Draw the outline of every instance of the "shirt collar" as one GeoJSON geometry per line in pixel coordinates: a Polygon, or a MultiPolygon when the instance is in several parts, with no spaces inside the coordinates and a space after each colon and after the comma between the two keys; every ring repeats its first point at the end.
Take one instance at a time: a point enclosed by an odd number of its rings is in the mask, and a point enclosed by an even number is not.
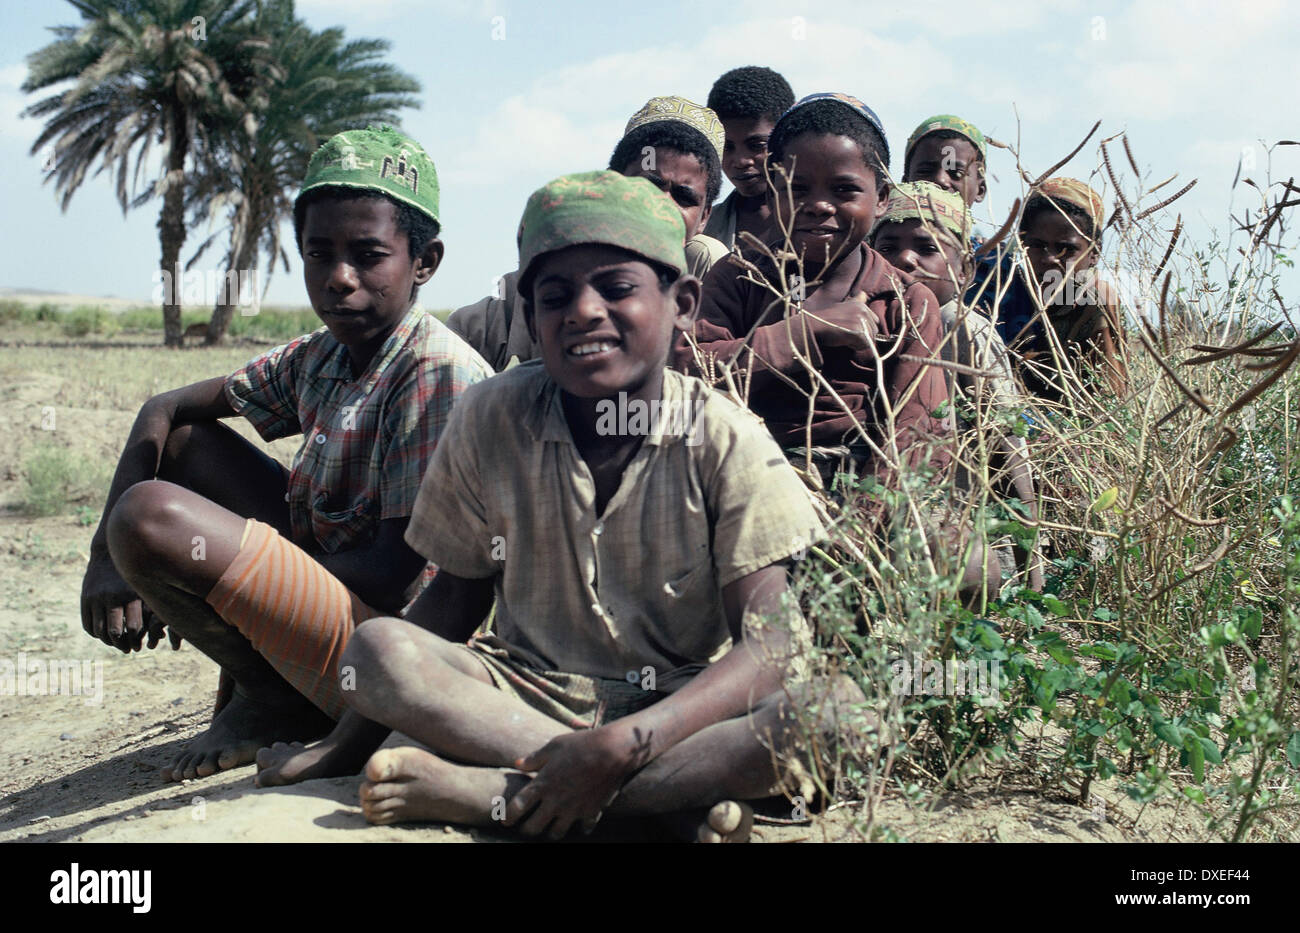
{"type": "Polygon", "coordinates": [[[355,381],[361,384],[364,391],[372,389],[380,375],[409,341],[414,331],[426,313],[417,302],[403,317],[360,375],[354,377],[349,353],[346,347],[340,343],[326,330],[326,337],[333,345],[321,370],[321,377],[341,380],[347,382],[355,381]]]}

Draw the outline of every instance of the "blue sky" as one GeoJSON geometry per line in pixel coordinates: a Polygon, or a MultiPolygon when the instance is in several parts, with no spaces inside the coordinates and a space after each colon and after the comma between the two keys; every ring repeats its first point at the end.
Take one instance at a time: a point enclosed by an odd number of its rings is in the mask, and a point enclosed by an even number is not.
{"type": "MultiPolygon", "coordinates": [[[[1179,172],[1168,193],[1195,176],[1199,186],[1179,204],[1192,237],[1205,242],[1210,228],[1227,229],[1231,180],[1243,155],[1257,166],[1244,172],[1262,182],[1268,158],[1261,143],[1300,136],[1291,94],[1300,84],[1295,8],[1267,1],[1248,5],[1072,2],[984,5],[943,0],[909,7],[830,1],[532,3],[465,0],[299,0],[299,13],[317,28],[342,24],[351,36],[389,38],[392,62],[424,83],[423,108],[406,112],[403,124],[433,154],[441,177],[446,260],[421,297],[427,308],[458,306],[487,294],[497,275],[514,267],[514,231],[528,193],[559,173],[604,167],[628,117],[649,97],[677,93],[703,103],[714,78],[738,64],[765,64],[784,72],[797,94],[842,90],[866,100],[881,115],[898,156],[912,127],[929,114],[954,111],[995,138],[1018,146],[1027,171],[1036,176],[1073,148],[1097,119],[1104,121],[1099,136],[1062,171],[1108,190],[1095,140],[1126,129],[1148,186],[1179,172]]],[[[107,175],[87,180],[63,214],[30,149],[40,125],[17,115],[32,99],[20,92],[27,54],[50,41],[47,27],[79,21],[70,4],[48,1],[5,5],[0,17],[7,40],[0,55],[0,194],[8,221],[0,263],[0,285],[148,300],[159,258],[156,202],[123,217],[107,175]]],[[[1009,151],[996,149],[990,155],[990,199],[975,212],[980,220],[1002,219],[1023,188],[1009,151]]],[[[306,305],[297,262],[288,273],[277,271],[267,300],[274,304],[306,305]]],[[[1274,150],[1272,177],[1300,176],[1300,146],[1274,150]]],[[[184,257],[209,233],[193,230],[184,257]]],[[[215,268],[221,254],[213,250],[200,268],[215,268]]],[[[1111,149],[1116,168],[1127,163],[1118,147],[1111,149]]],[[[1126,169],[1128,194],[1137,183],[1126,169]]]]}

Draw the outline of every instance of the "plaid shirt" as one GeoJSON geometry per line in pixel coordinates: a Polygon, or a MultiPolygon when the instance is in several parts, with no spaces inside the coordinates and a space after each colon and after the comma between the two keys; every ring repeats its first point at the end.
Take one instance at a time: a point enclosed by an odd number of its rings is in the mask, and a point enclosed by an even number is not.
{"type": "Polygon", "coordinates": [[[234,408],[268,441],[302,433],[306,439],[291,463],[287,493],[293,541],[307,550],[331,553],[367,545],[375,538],[380,520],[410,516],[425,471],[455,402],[467,387],[493,374],[477,353],[436,319],[416,306],[403,318],[361,375],[354,378],[347,350],[324,327],[266,352],[226,378],[225,393],[234,408]]]}

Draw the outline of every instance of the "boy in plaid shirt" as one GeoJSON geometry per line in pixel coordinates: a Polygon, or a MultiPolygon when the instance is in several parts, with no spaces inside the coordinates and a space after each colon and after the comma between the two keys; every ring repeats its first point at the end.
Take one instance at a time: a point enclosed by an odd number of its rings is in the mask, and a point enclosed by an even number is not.
{"type": "Polygon", "coordinates": [[[444,254],[438,224],[438,183],[433,163],[417,143],[387,126],[337,134],[314,155],[295,207],[295,228],[311,304],[325,326],[258,357],[236,372],[159,395],[143,405],[116,470],[83,585],[82,616],[86,632],[126,652],[154,646],[166,627],[175,646],[185,638],[222,666],[225,689],[212,724],[163,774],[169,781],[204,776],[253,761],[258,748],[278,740],[308,739],[327,731],[345,709],[336,676],[338,657],[356,624],[371,616],[397,612],[417,591],[427,565],[402,539],[419,486],[456,398],[491,371],[465,343],[414,304],[418,288],[430,279],[444,254]],[[288,471],[218,421],[244,415],[266,440],[302,434],[304,441],[288,471]]]}

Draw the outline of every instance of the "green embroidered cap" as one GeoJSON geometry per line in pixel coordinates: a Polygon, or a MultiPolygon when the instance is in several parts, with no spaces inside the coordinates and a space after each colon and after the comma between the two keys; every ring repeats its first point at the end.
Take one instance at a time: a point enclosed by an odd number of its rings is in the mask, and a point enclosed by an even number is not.
{"type": "Polygon", "coordinates": [[[390,125],[372,125],[366,129],[345,131],[330,138],[312,156],[298,198],[318,187],[336,186],[379,191],[415,208],[439,223],[439,183],[433,161],[419,144],[390,125]]]}
{"type": "Polygon", "coordinates": [[[519,290],[527,295],[537,259],[547,253],[575,245],[600,244],[622,248],[682,274],[686,268],[684,251],[685,225],[680,211],[669,197],[646,178],[625,176],[610,170],[565,175],[550,182],[530,195],[519,227],[519,290]]]}
{"type": "Polygon", "coordinates": [[[987,145],[985,137],[977,127],[962,118],[949,114],[941,114],[927,118],[917,127],[908,139],[905,150],[904,165],[909,161],[911,152],[919,140],[930,133],[943,130],[953,131],[966,137],[975,147],[982,161],[987,162],[987,145]]]}

